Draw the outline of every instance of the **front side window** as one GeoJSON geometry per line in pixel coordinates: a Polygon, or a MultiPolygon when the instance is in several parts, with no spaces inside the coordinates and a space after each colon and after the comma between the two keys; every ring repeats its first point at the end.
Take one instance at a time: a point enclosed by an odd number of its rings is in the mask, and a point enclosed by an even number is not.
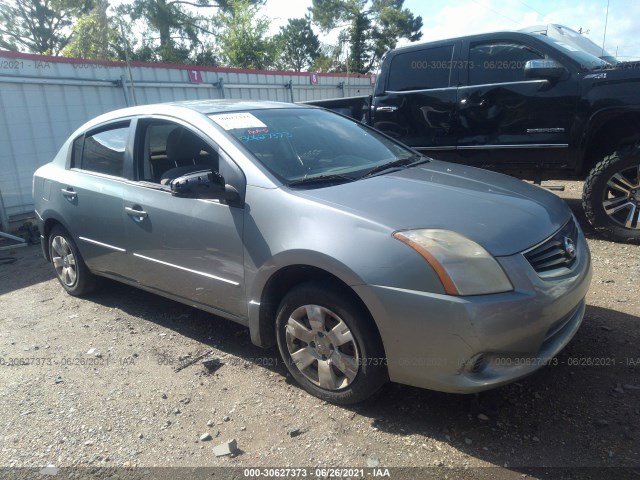
{"type": "Polygon", "coordinates": [[[412,158],[416,153],[356,122],[333,113],[317,109],[292,108],[288,109],[270,109],[209,115],[211,119],[243,145],[246,150],[285,184],[327,175],[344,175],[352,179],[358,179],[374,168],[393,161],[412,158]]]}
{"type": "Polygon", "coordinates": [[[164,120],[152,120],[139,123],[140,134],[135,156],[135,162],[138,180],[166,185],[179,176],[203,170],[218,170],[219,159],[218,150],[196,132],[185,126],[164,120]]]}
{"type": "Polygon", "coordinates": [[[437,47],[413,51],[396,55],[393,59],[390,67],[387,91],[403,91],[420,90],[449,87],[451,74],[453,51],[453,45],[446,45],[437,47]]]}
{"type": "Polygon", "coordinates": [[[80,169],[114,176],[123,176],[125,153],[129,131],[129,122],[95,132],[90,132],[79,138],[74,141],[73,150],[73,166],[80,169]]]}
{"type": "Polygon", "coordinates": [[[469,58],[469,85],[478,85],[522,81],[526,80],[524,73],[524,68],[527,61],[535,59],[542,59],[546,57],[526,45],[510,42],[493,42],[489,43],[478,43],[470,45],[469,58]]]}

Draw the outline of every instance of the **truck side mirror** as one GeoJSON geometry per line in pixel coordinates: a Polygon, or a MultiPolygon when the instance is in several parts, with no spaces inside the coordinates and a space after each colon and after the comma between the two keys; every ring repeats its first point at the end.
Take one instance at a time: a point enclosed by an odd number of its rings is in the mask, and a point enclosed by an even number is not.
{"type": "Polygon", "coordinates": [[[534,59],[526,62],[524,69],[524,74],[526,78],[541,78],[549,80],[558,80],[563,77],[566,71],[563,65],[556,61],[551,59],[534,59]]]}

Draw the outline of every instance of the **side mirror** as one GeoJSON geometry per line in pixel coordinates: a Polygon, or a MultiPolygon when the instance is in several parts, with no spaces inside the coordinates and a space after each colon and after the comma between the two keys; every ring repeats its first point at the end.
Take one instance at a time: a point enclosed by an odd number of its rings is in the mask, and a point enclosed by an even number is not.
{"type": "Polygon", "coordinates": [[[240,196],[237,190],[233,186],[225,184],[225,179],[220,173],[210,170],[204,170],[183,175],[175,179],[170,182],[170,188],[173,196],[188,198],[211,199],[225,200],[231,203],[235,203],[240,200],[240,196]]]}
{"type": "Polygon", "coordinates": [[[566,71],[563,65],[554,60],[548,59],[536,59],[527,61],[524,68],[524,74],[526,78],[541,78],[549,80],[558,80],[563,77],[566,71]]]}

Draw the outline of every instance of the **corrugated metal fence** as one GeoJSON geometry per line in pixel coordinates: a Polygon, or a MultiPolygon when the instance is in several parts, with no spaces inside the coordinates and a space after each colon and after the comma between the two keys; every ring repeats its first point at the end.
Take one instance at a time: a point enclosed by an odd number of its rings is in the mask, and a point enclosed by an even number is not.
{"type": "Polygon", "coordinates": [[[140,63],[102,62],[24,54],[0,51],[0,220],[5,231],[9,228],[9,222],[32,214],[31,177],[37,168],[51,160],[67,137],[84,122],[102,113],[127,106],[172,101],[212,98],[237,98],[293,102],[370,94],[372,89],[370,76],[258,71],[140,63]]]}

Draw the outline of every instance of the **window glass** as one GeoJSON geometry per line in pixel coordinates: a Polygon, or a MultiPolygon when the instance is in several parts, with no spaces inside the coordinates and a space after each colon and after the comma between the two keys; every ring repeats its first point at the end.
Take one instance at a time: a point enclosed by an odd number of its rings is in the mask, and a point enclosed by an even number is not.
{"type": "Polygon", "coordinates": [[[540,53],[525,45],[508,42],[479,43],[470,45],[469,62],[469,85],[475,85],[522,81],[526,80],[523,69],[528,60],[545,58],[540,53]]]}
{"type": "Polygon", "coordinates": [[[120,125],[119,127],[101,131],[97,133],[85,135],[85,139],[80,169],[116,176],[122,176],[123,174],[125,151],[128,138],[129,126],[124,126],[120,125]]]}
{"type": "Polygon", "coordinates": [[[453,50],[453,44],[439,47],[429,48],[400,54],[394,57],[390,69],[387,90],[392,91],[407,91],[449,87],[453,50]]]}
{"type": "Polygon", "coordinates": [[[81,164],[82,157],[82,153],[84,141],[84,135],[83,135],[74,140],[73,145],[71,167],[76,168],[80,168],[81,164]]]}
{"type": "Polygon", "coordinates": [[[205,140],[198,134],[189,128],[175,123],[158,120],[139,124],[142,129],[142,133],[139,137],[139,144],[136,150],[136,164],[138,179],[155,183],[166,184],[180,176],[202,170],[218,170],[219,166],[218,149],[205,140]]]}
{"type": "Polygon", "coordinates": [[[561,42],[543,36],[544,40],[552,44],[579,63],[582,69],[590,70],[604,68],[609,68],[616,63],[615,57],[608,55],[606,51],[601,59],[585,51],[582,51],[561,42]]]}
{"type": "Polygon", "coordinates": [[[285,183],[327,175],[346,175],[357,178],[377,166],[399,159],[411,158],[416,154],[359,123],[332,113],[318,109],[283,109],[262,109],[249,112],[234,112],[210,115],[211,119],[235,138],[261,163],[285,183]]]}

